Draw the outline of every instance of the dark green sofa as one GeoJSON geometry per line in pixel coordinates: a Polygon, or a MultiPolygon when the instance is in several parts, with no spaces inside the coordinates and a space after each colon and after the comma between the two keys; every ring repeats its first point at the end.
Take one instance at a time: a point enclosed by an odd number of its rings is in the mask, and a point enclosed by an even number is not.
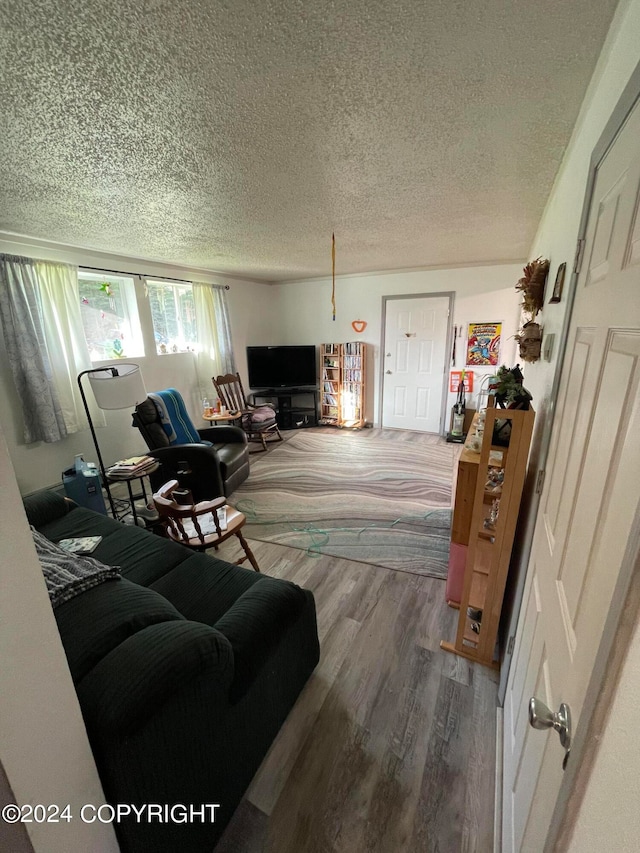
{"type": "Polygon", "coordinates": [[[319,659],[319,650],[313,594],[294,585],[189,550],[137,527],[130,527],[73,504],[54,492],[41,492],[23,499],[29,522],[51,540],[87,535],[103,535],[103,539],[92,556],[105,563],[122,567],[122,578],[102,583],[57,607],[54,611],[106,796],[110,804],[219,804],[214,822],[197,820],[189,823],[138,822],[132,817],[115,826],[121,849],[133,853],[169,851],[212,851],[270,745],[319,659]]]}

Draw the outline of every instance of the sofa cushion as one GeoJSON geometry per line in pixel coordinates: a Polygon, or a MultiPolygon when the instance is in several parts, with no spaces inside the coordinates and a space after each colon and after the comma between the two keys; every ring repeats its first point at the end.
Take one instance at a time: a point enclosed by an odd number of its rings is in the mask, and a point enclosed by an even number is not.
{"type": "MultiPolygon", "coordinates": [[[[245,591],[262,580],[263,575],[217,559],[210,554],[192,553],[185,561],[153,583],[151,588],[167,598],[186,619],[202,622],[211,626],[222,616],[245,591]]],[[[187,549],[181,545],[175,545],[189,555],[187,549]]]]}
{"type": "Polygon", "coordinates": [[[29,524],[40,530],[43,526],[64,516],[76,506],[73,502],[58,492],[43,490],[23,497],[23,503],[29,524]]]}
{"type": "Polygon", "coordinates": [[[127,638],[150,625],[165,621],[182,620],[181,614],[165,599],[154,591],[121,578],[112,582],[103,584],[86,591],[82,596],[69,600],[56,609],[55,616],[74,682],[77,683],[107,654],[127,638]]]}
{"type": "Polygon", "coordinates": [[[104,546],[99,555],[106,562],[114,562],[121,566],[123,576],[133,582],[146,586],[150,586],[185,560],[189,558],[190,552],[182,546],[138,527],[128,526],[120,524],[120,531],[101,542],[95,552],[97,556],[99,549],[104,546]]]}
{"type": "Polygon", "coordinates": [[[257,424],[269,422],[273,422],[275,420],[276,416],[274,409],[268,406],[261,406],[250,411],[250,419],[253,424],[257,424]]]}
{"type": "Polygon", "coordinates": [[[42,526],[41,531],[48,538],[56,542],[64,538],[92,535],[101,535],[103,538],[93,553],[95,558],[107,564],[120,566],[123,576],[146,587],[189,557],[190,553],[181,546],[159,537],[139,527],[125,525],[110,518],[81,507],[75,507],[73,511],[42,526]]]}
{"type": "Polygon", "coordinates": [[[58,541],[64,538],[92,535],[99,535],[106,537],[122,528],[122,524],[114,521],[111,517],[97,513],[89,509],[71,504],[71,511],[65,514],[41,524],[35,523],[33,525],[53,541],[58,541]]]}

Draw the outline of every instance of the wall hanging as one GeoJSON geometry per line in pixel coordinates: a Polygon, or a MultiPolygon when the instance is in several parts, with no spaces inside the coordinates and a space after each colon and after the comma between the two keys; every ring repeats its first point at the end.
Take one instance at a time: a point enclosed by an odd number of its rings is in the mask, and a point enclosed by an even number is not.
{"type": "Polygon", "coordinates": [[[515,339],[518,343],[520,356],[525,362],[534,362],[539,360],[541,354],[542,332],[540,325],[534,322],[527,322],[522,327],[519,334],[515,335],[515,339]]]}
{"type": "Polygon", "coordinates": [[[467,352],[466,365],[471,366],[493,366],[498,365],[499,361],[501,330],[502,323],[469,323],[468,330],[467,352]]]}
{"type": "Polygon", "coordinates": [[[566,269],[566,262],[564,262],[558,267],[552,296],[549,301],[551,303],[558,303],[561,301],[566,269]]]}
{"type": "Polygon", "coordinates": [[[544,303],[544,292],[549,269],[549,260],[540,257],[526,264],[523,270],[523,275],[516,285],[516,289],[522,293],[523,297],[522,308],[525,319],[524,324],[515,338],[519,345],[520,357],[527,362],[534,362],[540,359],[542,336],[542,330],[539,324],[535,322],[537,314],[541,311],[544,303]]]}
{"type": "Polygon", "coordinates": [[[542,309],[544,302],[544,291],[549,268],[549,262],[547,259],[537,258],[526,265],[523,270],[523,275],[516,285],[516,289],[522,292],[523,296],[523,311],[531,315],[531,320],[534,320],[537,313],[542,309]]]}
{"type": "Polygon", "coordinates": [[[363,332],[367,326],[367,322],[363,320],[354,320],[351,324],[355,332],[359,334],[363,332]]]}

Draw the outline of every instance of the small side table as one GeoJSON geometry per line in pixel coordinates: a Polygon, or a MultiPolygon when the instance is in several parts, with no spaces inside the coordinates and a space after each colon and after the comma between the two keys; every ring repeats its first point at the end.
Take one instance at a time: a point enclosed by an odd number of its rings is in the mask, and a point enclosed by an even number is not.
{"type": "Polygon", "coordinates": [[[158,469],[161,463],[157,462],[141,471],[127,475],[120,475],[116,477],[110,477],[107,471],[107,481],[111,484],[122,482],[126,482],[129,497],[128,500],[115,500],[114,503],[124,505],[120,510],[116,509],[116,520],[122,520],[130,511],[136,526],[138,523],[138,518],[135,505],[135,500],[143,498],[146,505],[149,499],[147,495],[144,483],[144,478],[158,469]],[[141,492],[134,495],[132,487],[132,483],[137,480],[140,482],[140,486],[141,492]]]}
{"type": "Polygon", "coordinates": [[[202,415],[203,419],[212,424],[219,423],[226,423],[238,420],[242,417],[242,412],[226,412],[222,414],[206,415],[208,416],[202,415]]]}

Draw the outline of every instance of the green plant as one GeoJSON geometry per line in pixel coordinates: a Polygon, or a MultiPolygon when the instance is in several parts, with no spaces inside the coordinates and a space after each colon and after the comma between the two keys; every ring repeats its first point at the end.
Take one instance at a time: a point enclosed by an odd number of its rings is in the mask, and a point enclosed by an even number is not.
{"type": "Polygon", "coordinates": [[[528,409],[530,400],[532,399],[531,395],[523,386],[523,377],[518,364],[513,368],[508,368],[503,364],[498,370],[491,386],[495,394],[496,402],[503,408],[519,408],[528,409]]]}

